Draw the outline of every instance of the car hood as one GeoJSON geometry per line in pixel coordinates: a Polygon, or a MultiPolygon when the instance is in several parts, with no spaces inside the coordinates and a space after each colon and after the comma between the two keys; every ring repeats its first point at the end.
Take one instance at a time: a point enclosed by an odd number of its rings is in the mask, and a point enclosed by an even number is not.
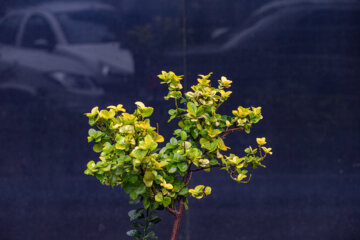
{"type": "Polygon", "coordinates": [[[126,75],[130,75],[134,74],[134,61],[132,53],[129,50],[120,48],[118,43],[108,43],[104,44],[85,44],[63,45],[58,47],[58,53],[70,56],[70,57],[78,59],[88,64],[93,68],[94,67],[101,71],[105,68],[113,72],[117,73],[121,73],[126,75]]]}

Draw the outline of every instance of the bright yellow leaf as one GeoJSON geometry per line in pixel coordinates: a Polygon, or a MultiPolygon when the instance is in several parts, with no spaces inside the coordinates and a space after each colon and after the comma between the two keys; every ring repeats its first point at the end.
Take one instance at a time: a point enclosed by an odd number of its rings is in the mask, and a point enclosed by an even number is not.
{"type": "Polygon", "coordinates": [[[158,142],[164,142],[164,137],[162,135],[158,134],[157,133],[155,141],[158,142]]]}
{"type": "Polygon", "coordinates": [[[261,114],[261,109],[263,108],[259,107],[255,108],[256,107],[252,107],[252,112],[253,110],[254,114],[258,115],[261,114]]]}
{"type": "Polygon", "coordinates": [[[98,106],[97,106],[93,108],[92,109],[90,113],[86,113],[84,114],[88,117],[92,117],[99,113],[98,106]]]}
{"type": "Polygon", "coordinates": [[[207,186],[204,191],[204,192],[206,195],[210,195],[212,190],[211,187],[207,186]]]}
{"type": "Polygon", "coordinates": [[[272,151],[271,153],[272,148],[261,147],[263,148],[261,149],[263,149],[265,153],[272,155],[272,151]]]}
{"type": "Polygon", "coordinates": [[[261,145],[265,145],[266,143],[266,138],[264,137],[262,138],[256,138],[257,143],[261,146],[261,145]]]}

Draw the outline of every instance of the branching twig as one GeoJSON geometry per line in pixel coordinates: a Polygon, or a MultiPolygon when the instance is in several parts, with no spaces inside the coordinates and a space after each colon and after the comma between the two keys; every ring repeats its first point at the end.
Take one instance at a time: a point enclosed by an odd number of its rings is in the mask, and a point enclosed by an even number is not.
{"type": "Polygon", "coordinates": [[[190,170],[192,172],[202,171],[202,170],[211,168],[220,167],[225,167],[225,164],[220,164],[222,165],[215,165],[204,167],[199,168],[190,170]]]}
{"type": "Polygon", "coordinates": [[[175,216],[178,214],[177,210],[173,209],[169,207],[166,207],[166,210],[170,213],[175,216]]]}
{"type": "MultiPolygon", "coordinates": [[[[182,211],[183,203],[183,199],[181,199],[179,205],[179,210],[176,210],[176,205],[174,210],[174,208],[166,207],[166,210],[170,213],[176,217],[180,215],[182,211]]],[[[185,184],[181,187],[179,191],[180,191],[189,184],[190,181],[192,176],[192,171],[191,173],[190,169],[192,165],[192,164],[191,162],[188,166],[187,172],[183,180],[184,180],[185,184]]]]}
{"type": "Polygon", "coordinates": [[[237,127],[239,128],[232,128],[227,130],[223,132],[222,136],[219,136],[223,139],[225,139],[227,135],[231,133],[237,131],[241,131],[245,129],[241,127],[237,127]]]}
{"type": "Polygon", "coordinates": [[[251,179],[252,175],[250,173],[248,180],[244,181],[239,181],[239,183],[249,183],[251,179]]]}
{"type": "Polygon", "coordinates": [[[189,174],[189,176],[186,182],[179,190],[179,192],[185,187],[188,185],[191,179],[192,175],[192,171],[190,171],[189,174]]]}

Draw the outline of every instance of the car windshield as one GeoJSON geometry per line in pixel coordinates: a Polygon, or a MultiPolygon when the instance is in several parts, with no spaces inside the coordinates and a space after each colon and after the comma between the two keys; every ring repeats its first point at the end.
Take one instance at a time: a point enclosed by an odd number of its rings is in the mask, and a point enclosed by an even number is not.
{"type": "Polygon", "coordinates": [[[67,40],[70,44],[101,43],[118,41],[118,33],[119,19],[115,11],[107,10],[81,10],[83,11],[60,12],[55,15],[59,21],[64,33],[67,40]]]}

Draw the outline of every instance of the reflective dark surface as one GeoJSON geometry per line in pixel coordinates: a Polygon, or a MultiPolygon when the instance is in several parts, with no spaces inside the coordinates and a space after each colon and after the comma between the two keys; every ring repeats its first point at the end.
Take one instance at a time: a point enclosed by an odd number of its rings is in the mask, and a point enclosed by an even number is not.
{"type": "MultiPolygon", "coordinates": [[[[121,103],[130,111],[134,109],[134,102],[139,100],[156,108],[151,122],[160,124],[160,132],[167,137],[171,136],[174,124],[167,125],[169,103],[162,100],[167,91],[155,76],[162,70],[171,70],[186,77],[185,85],[189,86],[196,81],[196,75],[213,72],[213,82],[224,75],[233,81],[233,95],[220,111],[229,112],[237,106],[263,106],[264,119],[254,127],[250,135],[239,134],[227,138],[234,153],[239,153],[257,138],[265,135],[275,154],[266,162],[267,169],[257,169],[251,182],[242,186],[234,182],[222,170],[193,176],[193,184],[207,184],[213,187],[213,194],[206,200],[190,200],[190,209],[183,217],[179,239],[189,240],[206,239],[336,239],[353,240],[360,239],[360,161],[358,151],[360,147],[360,4],[356,1],[216,1],[186,0],[185,11],[182,1],[143,0],[62,2],[48,1],[41,5],[36,1],[6,1],[0,3],[1,20],[0,25],[0,154],[0,239],[129,239],[124,233],[131,227],[126,214],[130,208],[127,197],[121,190],[100,185],[96,179],[83,174],[86,162],[97,157],[87,142],[87,118],[82,115],[96,105],[102,107],[121,103]],[[183,47],[183,15],[187,23],[187,52],[183,47]]],[[[156,232],[161,239],[169,239],[172,219],[166,212],[156,232]]]]}

